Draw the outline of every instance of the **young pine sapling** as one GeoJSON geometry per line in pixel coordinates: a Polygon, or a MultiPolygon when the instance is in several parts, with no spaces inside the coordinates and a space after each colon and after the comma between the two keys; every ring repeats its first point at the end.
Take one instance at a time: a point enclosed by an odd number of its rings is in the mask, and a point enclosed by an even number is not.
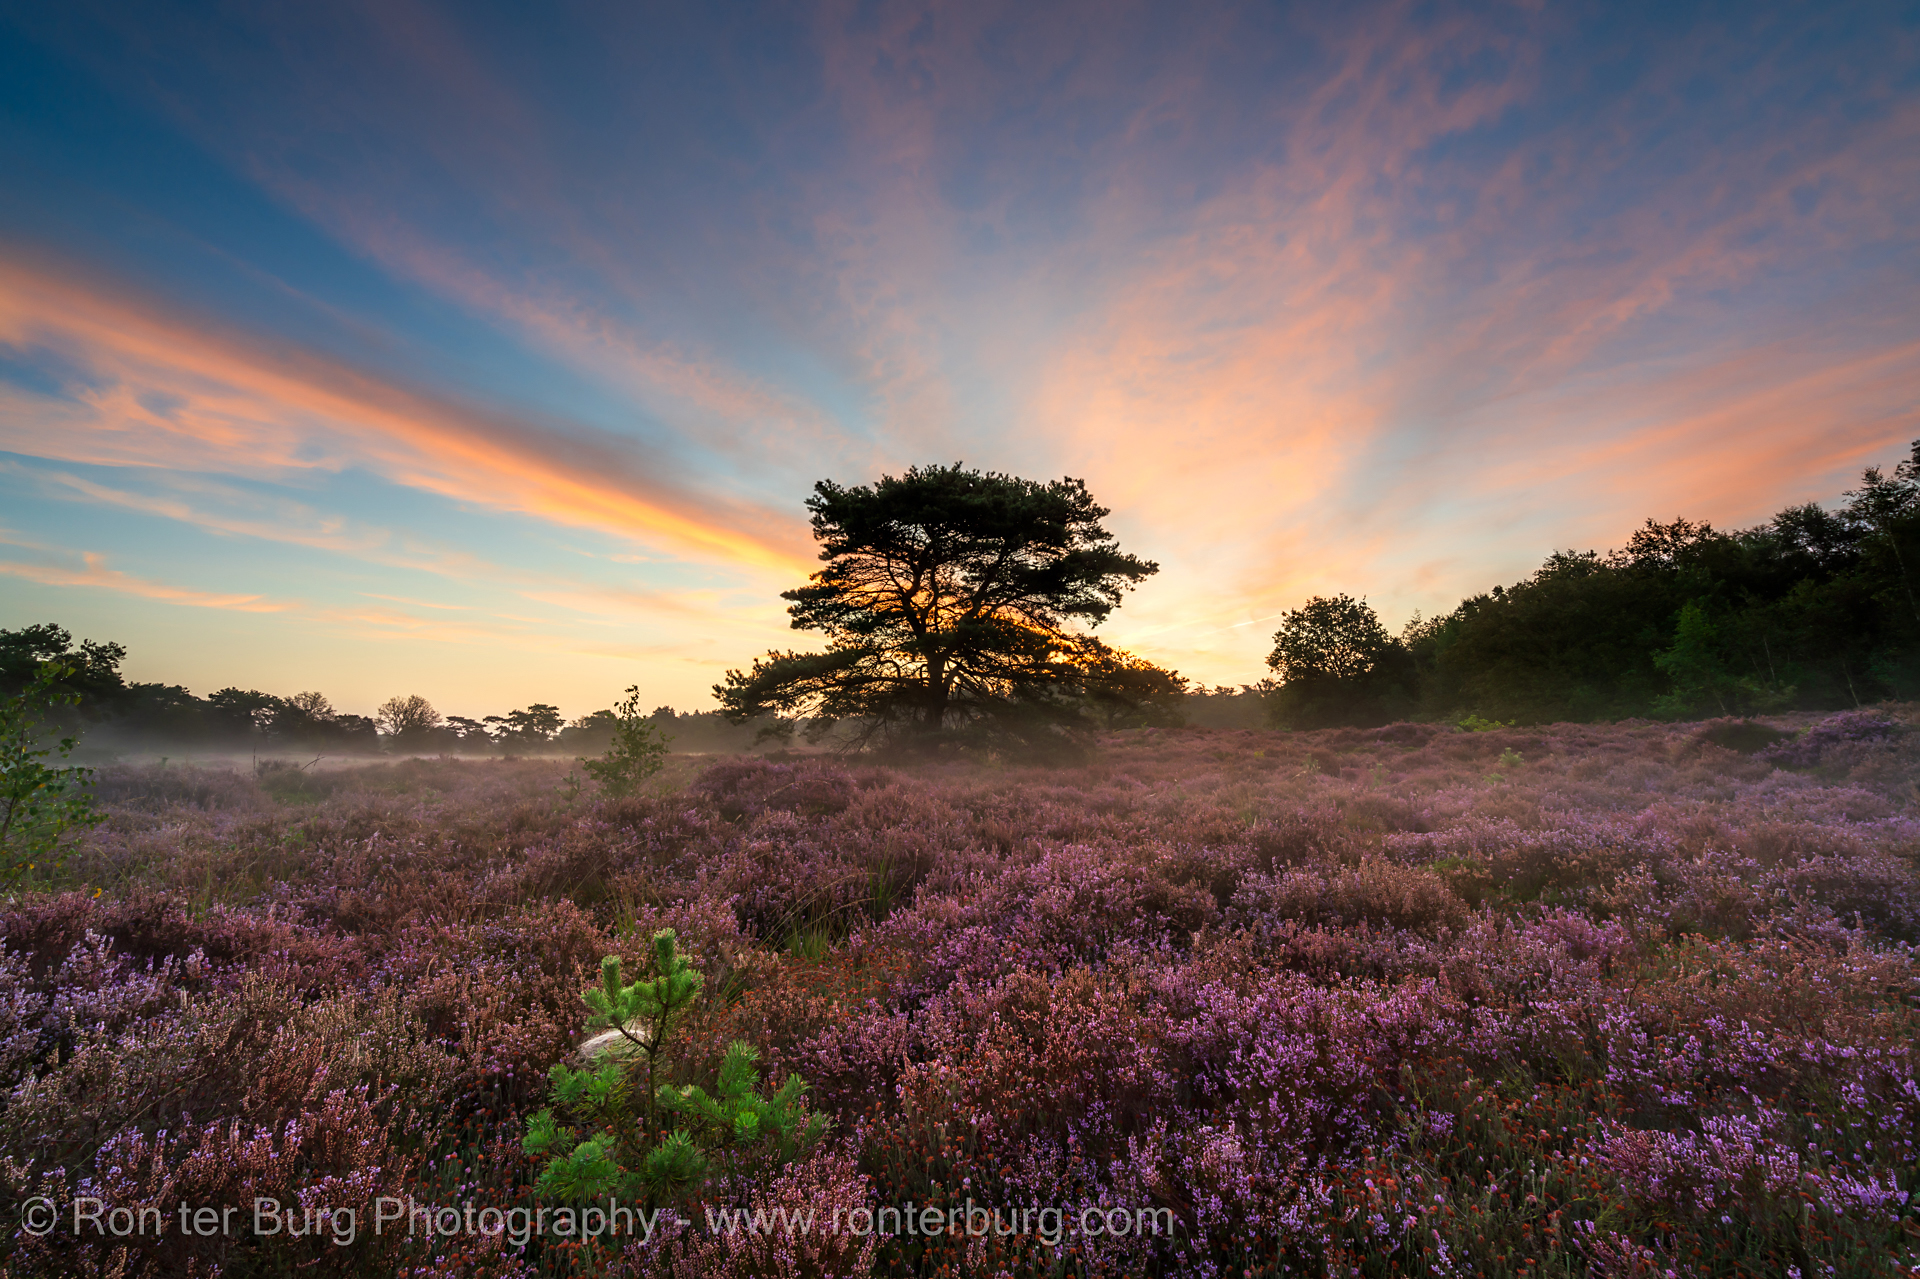
{"type": "Polygon", "coordinates": [[[551,1156],[535,1187],[544,1195],[576,1202],[613,1196],[662,1203],[702,1186],[711,1172],[714,1155],[727,1162],[756,1158],[783,1165],[824,1135],[826,1116],[805,1114],[800,1103],[808,1085],[792,1074],[770,1095],[759,1092],[758,1051],[741,1040],[729,1045],[711,1093],[699,1085],[672,1085],[659,1080],[673,1032],[702,992],[704,978],[678,948],[673,929],[653,934],[653,977],[626,984],[616,955],[603,959],[600,985],[582,996],[592,1013],[588,1027],[600,1030],[582,1049],[595,1055],[587,1067],[554,1066],[550,1074],[554,1100],[571,1124],[547,1108],[530,1117],[524,1147],[530,1153],[551,1156]]]}
{"type": "Polygon", "coordinates": [[[642,782],[661,770],[669,750],[670,738],[639,711],[640,693],[637,685],[626,689],[627,696],[616,705],[612,745],[600,759],[582,761],[583,767],[611,797],[624,797],[636,793],[642,782]]]}

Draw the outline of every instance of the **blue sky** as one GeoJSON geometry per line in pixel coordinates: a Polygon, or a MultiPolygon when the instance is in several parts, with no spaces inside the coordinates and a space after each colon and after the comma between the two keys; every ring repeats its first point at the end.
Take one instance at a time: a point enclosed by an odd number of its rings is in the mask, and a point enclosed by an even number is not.
{"type": "Polygon", "coordinates": [[[489,714],[542,699],[582,715],[637,682],[653,701],[697,708],[724,669],[794,643],[779,597],[813,561],[801,502],[817,478],[855,482],[932,460],[1088,482],[1126,548],[1163,564],[1102,634],[1209,683],[1257,679],[1275,614],[1320,591],[1366,594],[1393,625],[1528,570],[1553,548],[1618,545],[1649,514],[1740,525],[1838,490],[1920,434],[1920,15],[1912,5],[1096,5],[526,6],[386,4],[0,7],[0,627],[46,620],[130,645],[135,678],[326,693],[347,710],[417,691],[450,713],[489,714]]]}

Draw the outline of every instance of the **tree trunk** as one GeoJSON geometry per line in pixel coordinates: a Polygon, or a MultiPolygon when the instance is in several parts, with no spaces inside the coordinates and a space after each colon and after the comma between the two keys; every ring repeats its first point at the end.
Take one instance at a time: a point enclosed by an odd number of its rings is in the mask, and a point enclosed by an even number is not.
{"type": "Polygon", "coordinates": [[[923,712],[922,731],[928,734],[936,734],[942,729],[948,701],[948,686],[943,662],[933,658],[928,664],[926,705],[923,712]]]}

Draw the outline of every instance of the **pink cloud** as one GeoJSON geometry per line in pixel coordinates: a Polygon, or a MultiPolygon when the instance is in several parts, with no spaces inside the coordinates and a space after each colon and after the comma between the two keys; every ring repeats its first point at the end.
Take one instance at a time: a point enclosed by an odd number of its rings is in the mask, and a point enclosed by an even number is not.
{"type": "Polygon", "coordinates": [[[260,344],[102,288],[0,258],[0,339],[22,347],[55,346],[85,363],[97,381],[47,411],[16,399],[0,428],[0,440],[13,451],[60,460],[258,475],[364,466],[400,484],[465,502],[612,534],[704,562],[788,575],[805,564],[804,532],[796,519],[669,487],[647,473],[639,452],[456,405],[300,350],[260,344]],[[155,411],[156,394],[173,407],[155,411]]]}

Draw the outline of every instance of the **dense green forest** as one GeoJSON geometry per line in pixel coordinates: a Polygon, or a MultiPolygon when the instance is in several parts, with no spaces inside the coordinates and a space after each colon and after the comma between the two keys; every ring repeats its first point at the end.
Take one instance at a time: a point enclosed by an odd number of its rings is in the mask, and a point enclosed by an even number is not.
{"type": "Polygon", "coordinates": [[[1813,504],[1790,507],[1759,527],[1727,532],[1681,518],[1664,524],[1651,519],[1617,551],[1554,552],[1528,579],[1472,596],[1444,616],[1414,620],[1398,638],[1388,635],[1364,600],[1317,598],[1286,615],[1269,662],[1276,675],[1267,704],[1274,721],[1294,728],[1472,717],[1522,723],[1739,715],[1771,711],[1837,709],[1920,694],[1920,609],[1913,575],[1920,569],[1920,440],[1889,474],[1871,467],[1832,510],[1813,504]]]}

